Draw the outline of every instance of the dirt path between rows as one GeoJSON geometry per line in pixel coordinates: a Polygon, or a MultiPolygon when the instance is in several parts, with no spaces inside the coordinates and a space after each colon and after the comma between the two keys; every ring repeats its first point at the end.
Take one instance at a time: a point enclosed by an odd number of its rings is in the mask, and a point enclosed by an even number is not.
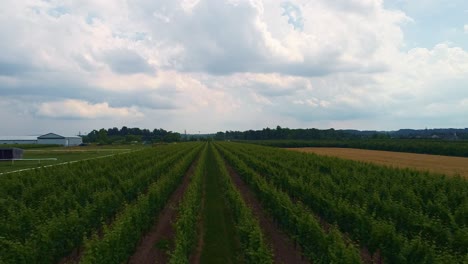
{"type": "Polygon", "coordinates": [[[244,200],[251,209],[253,213],[259,221],[262,231],[270,245],[273,251],[274,257],[274,263],[282,263],[286,264],[295,263],[309,263],[308,261],[302,258],[302,254],[299,248],[295,246],[293,241],[275,225],[273,218],[264,211],[260,203],[248,186],[241,178],[239,174],[225,161],[225,164],[234,183],[244,200]]]}
{"type": "Polygon", "coordinates": [[[190,182],[191,178],[198,163],[199,159],[198,159],[192,163],[189,169],[184,176],[182,183],[178,186],[176,190],[169,199],[165,207],[155,219],[153,227],[142,238],[133,255],[129,258],[128,263],[132,264],[145,263],[168,263],[168,252],[173,249],[174,245],[175,230],[173,224],[176,220],[178,207],[190,182]]]}

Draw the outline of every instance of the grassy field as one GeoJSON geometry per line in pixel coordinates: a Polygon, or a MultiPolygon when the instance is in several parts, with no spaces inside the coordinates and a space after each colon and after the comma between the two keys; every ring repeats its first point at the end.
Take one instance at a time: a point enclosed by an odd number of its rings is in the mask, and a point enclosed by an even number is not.
{"type": "Polygon", "coordinates": [[[205,182],[205,206],[203,214],[204,245],[201,254],[200,263],[237,263],[239,254],[237,246],[235,227],[231,214],[224,198],[219,177],[220,173],[219,168],[215,166],[214,155],[212,149],[208,149],[207,161],[208,163],[205,182]]]}
{"type": "Polygon", "coordinates": [[[468,158],[421,154],[369,150],[345,148],[289,148],[289,150],[304,152],[309,152],[321,155],[330,156],[366,162],[401,168],[410,168],[423,171],[427,171],[449,175],[455,175],[457,174],[465,178],[468,178],[468,158]]]}
{"type": "Polygon", "coordinates": [[[23,160],[11,161],[0,161],[0,173],[10,172],[20,170],[57,164],[68,162],[95,158],[122,153],[142,148],[142,145],[118,145],[114,146],[96,146],[74,147],[52,147],[48,146],[43,148],[25,148],[24,153],[23,160]],[[57,159],[55,160],[26,160],[28,159],[57,159]]]}

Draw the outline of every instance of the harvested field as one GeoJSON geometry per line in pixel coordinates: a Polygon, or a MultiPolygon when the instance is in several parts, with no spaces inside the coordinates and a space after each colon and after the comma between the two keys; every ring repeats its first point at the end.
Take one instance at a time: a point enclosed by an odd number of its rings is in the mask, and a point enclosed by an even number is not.
{"type": "Polygon", "coordinates": [[[457,174],[465,178],[468,178],[468,158],[433,155],[396,152],[382,151],[369,150],[346,148],[287,148],[290,150],[302,152],[309,152],[321,155],[330,156],[383,165],[401,168],[410,168],[423,171],[427,171],[449,175],[453,175],[457,174]]]}

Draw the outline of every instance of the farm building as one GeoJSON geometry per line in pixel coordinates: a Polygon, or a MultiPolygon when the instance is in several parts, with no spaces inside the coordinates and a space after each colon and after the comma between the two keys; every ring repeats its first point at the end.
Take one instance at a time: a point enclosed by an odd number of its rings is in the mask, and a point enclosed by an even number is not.
{"type": "Polygon", "coordinates": [[[38,137],[36,136],[8,136],[0,137],[0,144],[52,144],[66,146],[76,146],[82,144],[82,138],[78,136],[63,136],[53,133],[49,133],[38,137]]]}
{"type": "Polygon", "coordinates": [[[38,144],[53,144],[67,146],[76,146],[82,144],[82,138],[78,136],[63,136],[53,133],[48,133],[37,138],[38,142],[38,144]]]}
{"type": "Polygon", "coordinates": [[[0,139],[0,144],[37,144],[37,136],[1,136],[0,139]]]}
{"type": "Polygon", "coordinates": [[[18,148],[0,148],[0,160],[7,160],[18,159],[22,159],[23,157],[23,150],[18,148]]]}

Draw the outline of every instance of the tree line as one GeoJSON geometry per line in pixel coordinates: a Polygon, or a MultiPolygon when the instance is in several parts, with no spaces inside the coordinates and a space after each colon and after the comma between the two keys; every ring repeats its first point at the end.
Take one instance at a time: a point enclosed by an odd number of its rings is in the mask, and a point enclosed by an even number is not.
{"type": "Polygon", "coordinates": [[[116,127],[107,129],[102,128],[98,130],[93,130],[89,133],[83,137],[83,142],[87,143],[110,144],[119,144],[145,142],[149,143],[164,142],[176,142],[181,141],[181,137],[180,133],[165,130],[161,128],[159,129],[152,129],[154,130],[135,128],[130,128],[123,126],[120,130],[116,127]]]}
{"type": "Polygon", "coordinates": [[[380,131],[370,130],[366,131],[354,130],[336,130],[332,128],[323,130],[314,128],[298,129],[282,128],[280,125],[275,128],[264,128],[260,130],[234,131],[217,132],[213,137],[217,140],[339,140],[362,139],[419,139],[442,140],[468,140],[468,129],[454,129],[450,128],[446,129],[402,129],[395,131],[380,131]]]}
{"type": "Polygon", "coordinates": [[[347,139],[358,138],[358,137],[350,133],[340,130],[331,129],[321,130],[315,128],[299,129],[282,128],[281,126],[277,126],[276,129],[265,128],[261,130],[234,131],[217,132],[214,137],[214,139],[219,140],[268,140],[291,139],[311,140],[314,139],[347,139]]]}

